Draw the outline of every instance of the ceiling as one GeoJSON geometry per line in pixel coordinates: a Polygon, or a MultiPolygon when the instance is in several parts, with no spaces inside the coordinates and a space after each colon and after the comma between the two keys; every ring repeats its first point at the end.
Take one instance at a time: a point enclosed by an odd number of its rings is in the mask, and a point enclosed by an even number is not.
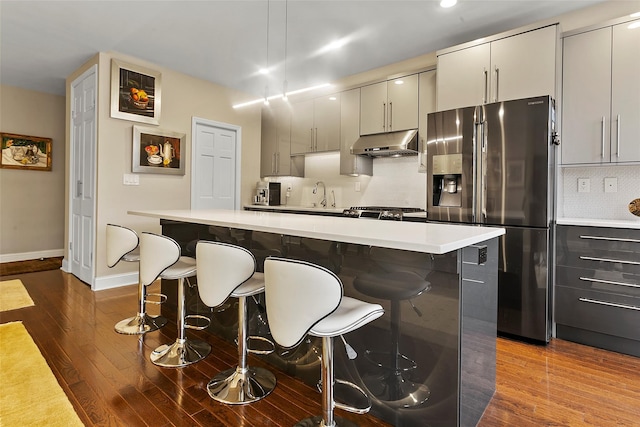
{"type": "Polygon", "coordinates": [[[15,1],[1,0],[0,5],[0,83],[60,95],[65,94],[65,78],[98,52],[114,51],[247,93],[248,97],[281,94],[285,77],[285,44],[286,48],[286,77],[289,91],[339,79],[482,37],[508,30],[595,4],[602,0],[502,0],[498,1],[462,0],[451,9],[442,9],[436,0],[339,1],[283,0],[187,1],[15,1]],[[322,46],[337,39],[347,40],[347,44],[337,50],[322,53],[322,46]],[[268,78],[256,72],[268,62],[271,72],[268,78]]]}

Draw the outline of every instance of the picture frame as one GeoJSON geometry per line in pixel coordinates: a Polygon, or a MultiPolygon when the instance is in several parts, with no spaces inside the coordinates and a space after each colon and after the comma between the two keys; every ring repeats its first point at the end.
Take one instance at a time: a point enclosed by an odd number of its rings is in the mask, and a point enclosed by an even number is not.
{"type": "Polygon", "coordinates": [[[185,175],[185,152],[186,144],[185,140],[186,134],[151,127],[133,126],[132,172],[137,173],[163,174],[174,175],[185,175]]]}
{"type": "Polygon", "coordinates": [[[112,59],[111,64],[111,117],[150,124],[159,125],[161,108],[161,73],[148,68],[112,59]]]}
{"type": "Polygon", "coordinates": [[[52,139],[48,138],[7,133],[0,133],[0,145],[2,154],[0,162],[0,168],[29,170],[48,171],[52,171],[52,139]]]}

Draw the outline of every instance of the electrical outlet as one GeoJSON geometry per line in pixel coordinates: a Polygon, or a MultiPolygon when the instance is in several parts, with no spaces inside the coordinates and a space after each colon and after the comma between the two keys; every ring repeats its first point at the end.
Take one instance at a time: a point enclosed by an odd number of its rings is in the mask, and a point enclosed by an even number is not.
{"type": "Polygon", "coordinates": [[[617,178],[615,177],[605,177],[604,180],[604,189],[605,193],[616,193],[617,191],[617,178]]]}
{"type": "Polygon", "coordinates": [[[588,178],[578,178],[578,192],[581,193],[589,193],[590,191],[590,179],[588,178]]]}

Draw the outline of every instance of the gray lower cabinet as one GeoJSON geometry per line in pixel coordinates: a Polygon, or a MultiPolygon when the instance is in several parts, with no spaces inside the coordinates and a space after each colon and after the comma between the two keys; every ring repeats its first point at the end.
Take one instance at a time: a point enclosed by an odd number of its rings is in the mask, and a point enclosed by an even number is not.
{"type": "Polygon", "coordinates": [[[557,227],[556,243],[557,247],[555,293],[556,337],[640,357],[640,230],[562,225],[557,227]]]}

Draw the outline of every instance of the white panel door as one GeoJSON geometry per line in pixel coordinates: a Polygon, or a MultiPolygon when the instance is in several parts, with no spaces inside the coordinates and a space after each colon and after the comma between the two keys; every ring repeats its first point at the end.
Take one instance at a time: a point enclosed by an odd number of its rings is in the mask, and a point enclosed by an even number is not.
{"type": "Polygon", "coordinates": [[[94,229],[95,205],[95,173],[97,137],[96,128],[96,107],[97,67],[94,67],[73,82],[71,90],[72,102],[72,126],[70,186],[70,197],[71,209],[69,247],[70,265],[71,273],[84,282],[93,285],[94,272],[93,259],[95,235],[94,229]]]}
{"type": "Polygon", "coordinates": [[[193,130],[194,140],[193,146],[192,197],[191,209],[234,209],[239,208],[240,158],[239,153],[239,128],[235,126],[194,118],[193,130]]]}

